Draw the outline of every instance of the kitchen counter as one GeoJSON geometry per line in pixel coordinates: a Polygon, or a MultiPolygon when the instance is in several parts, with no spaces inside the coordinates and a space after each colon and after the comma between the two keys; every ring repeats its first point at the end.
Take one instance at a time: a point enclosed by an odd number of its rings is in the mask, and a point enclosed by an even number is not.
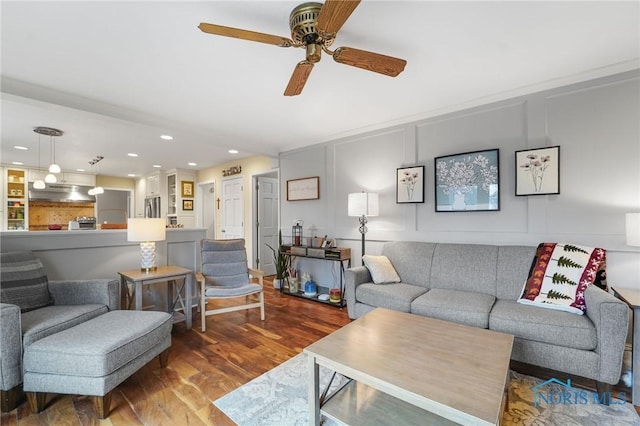
{"type": "MultiPolygon", "coordinates": [[[[32,250],[42,260],[50,280],[94,278],[118,278],[117,271],[139,268],[140,243],[127,241],[127,229],[115,229],[113,230],[66,230],[22,231],[0,232],[2,243],[2,251],[32,250]]],[[[157,265],[161,266],[169,264],[191,269],[196,273],[200,260],[200,241],[206,237],[206,228],[168,228],[165,241],[156,242],[157,265]]]]}

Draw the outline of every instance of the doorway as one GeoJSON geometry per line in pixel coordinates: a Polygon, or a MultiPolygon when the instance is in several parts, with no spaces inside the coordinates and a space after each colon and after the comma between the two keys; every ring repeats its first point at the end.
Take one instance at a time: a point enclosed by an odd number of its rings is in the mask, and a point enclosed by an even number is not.
{"type": "Polygon", "coordinates": [[[244,231],[244,196],[243,177],[233,178],[222,180],[222,197],[221,239],[226,239],[245,238],[244,231]]]}
{"type": "Polygon", "coordinates": [[[252,188],[253,190],[252,198],[254,207],[252,213],[253,234],[254,234],[252,251],[255,267],[264,271],[266,275],[271,275],[275,274],[275,267],[273,253],[267,244],[277,250],[279,246],[278,236],[279,226],[279,182],[278,171],[272,171],[261,174],[254,175],[252,188]]]}
{"type": "Polygon", "coordinates": [[[199,193],[201,194],[200,198],[201,202],[199,203],[201,207],[199,217],[201,220],[201,226],[206,229],[206,239],[215,239],[216,235],[215,223],[217,207],[216,198],[215,182],[206,182],[198,185],[199,193]]]}

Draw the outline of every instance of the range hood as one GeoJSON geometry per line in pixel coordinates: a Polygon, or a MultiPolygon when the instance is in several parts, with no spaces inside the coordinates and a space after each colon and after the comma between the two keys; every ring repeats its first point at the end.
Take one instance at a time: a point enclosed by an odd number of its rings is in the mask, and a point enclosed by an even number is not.
{"type": "Polygon", "coordinates": [[[33,183],[28,183],[28,197],[29,201],[40,201],[63,202],[96,202],[96,197],[87,193],[93,187],[87,186],[54,183],[46,185],[44,189],[33,189],[33,183]]]}

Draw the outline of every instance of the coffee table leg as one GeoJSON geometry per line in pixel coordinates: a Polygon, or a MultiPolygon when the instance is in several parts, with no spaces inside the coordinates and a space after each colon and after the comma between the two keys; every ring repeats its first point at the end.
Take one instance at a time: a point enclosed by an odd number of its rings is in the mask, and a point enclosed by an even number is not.
{"type": "Polygon", "coordinates": [[[319,426],[320,422],[319,379],[319,367],[314,356],[308,355],[308,381],[309,385],[308,390],[309,416],[309,425],[319,426]]]}

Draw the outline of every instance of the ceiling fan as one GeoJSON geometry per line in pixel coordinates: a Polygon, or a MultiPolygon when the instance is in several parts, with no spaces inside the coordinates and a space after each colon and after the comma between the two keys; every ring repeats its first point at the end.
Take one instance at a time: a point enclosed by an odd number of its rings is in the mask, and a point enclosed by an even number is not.
{"type": "Polygon", "coordinates": [[[402,72],[406,64],[405,60],[349,47],[340,47],[332,51],[328,49],[333,43],[337,33],[361,1],[327,0],[324,4],[312,2],[302,4],[293,9],[290,15],[289,21],[291,32],[291,39],[279,36],[207,23],[201,23],[198,28],[206,33],[264,43],[284,47],[306,47],[306,59],[298,63],[294,70],[284,93],[285,96],[295,96],[301,93],[315,63],[320,62],[322,50],[331,56],[336,62],[394,77],[402,72]]]}

